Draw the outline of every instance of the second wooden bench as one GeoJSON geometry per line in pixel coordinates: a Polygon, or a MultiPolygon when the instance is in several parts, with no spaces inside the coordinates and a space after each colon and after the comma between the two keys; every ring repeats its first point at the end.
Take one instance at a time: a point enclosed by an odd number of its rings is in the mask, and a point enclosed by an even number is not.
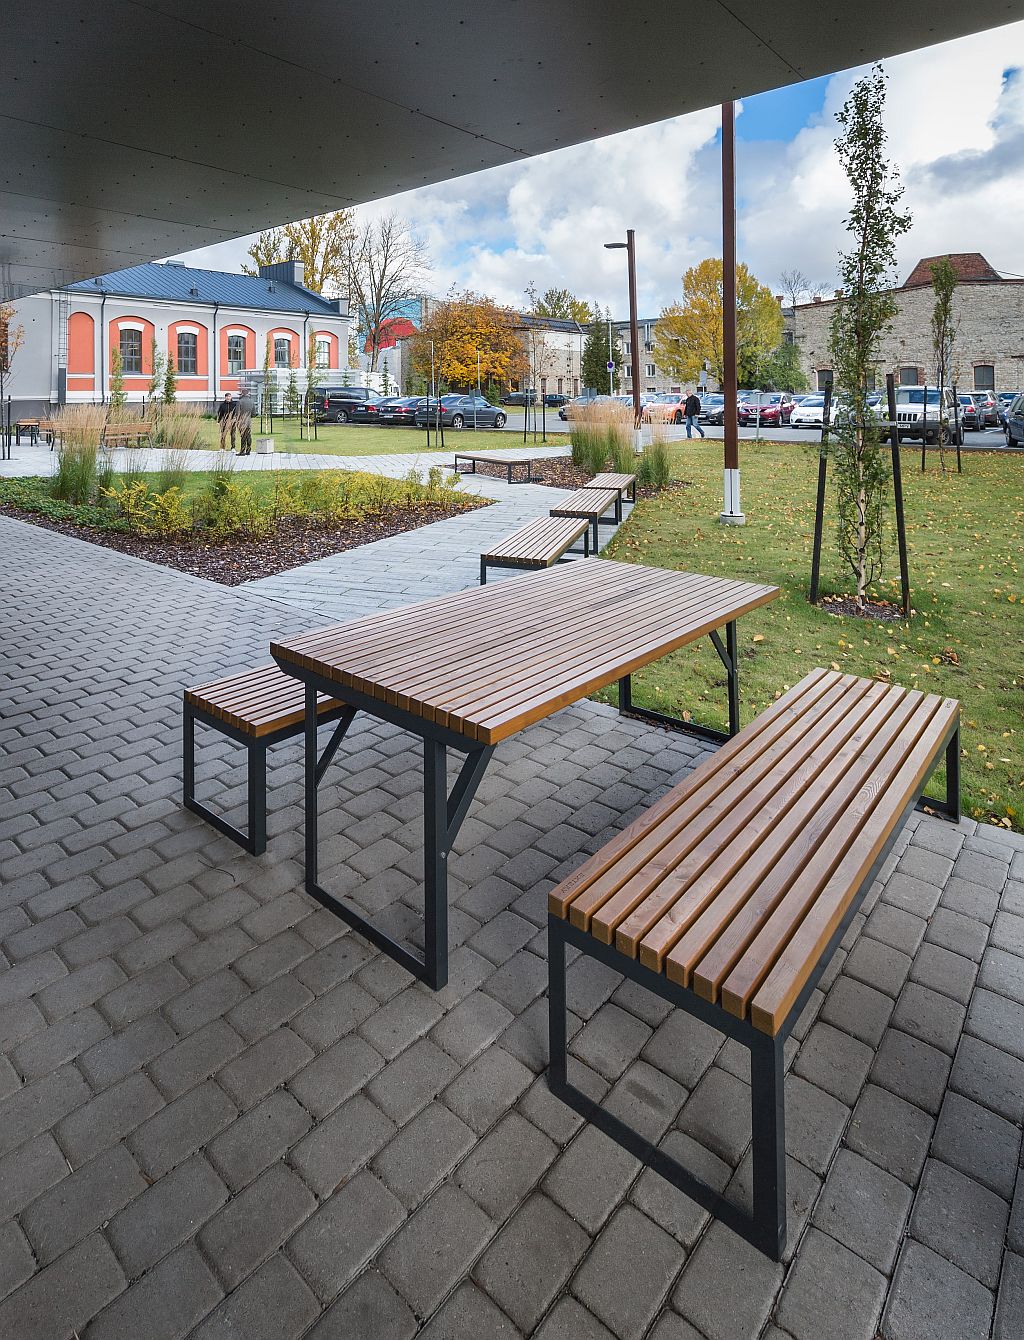
{"type": "Polygon", "coordinates": [[[487,567],[498,567],[531,570],[549,568],[557,563],[571,561],[568,556],[574,543],[582,537],[584,544],[582,557],[590,556],[589,521],[584,518],[564,517],[549,517],[536,519],[503,539],[494,548],[480,556],[480,585],[486,584],[487,567]]]}

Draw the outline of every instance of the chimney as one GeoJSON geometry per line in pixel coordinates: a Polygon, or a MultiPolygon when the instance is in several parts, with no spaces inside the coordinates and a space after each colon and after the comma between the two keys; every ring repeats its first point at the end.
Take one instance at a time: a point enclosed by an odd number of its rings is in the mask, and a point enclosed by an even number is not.
{"type": "Polygon", "coordinates": [[[783,295],[775,294],[775,299],[779,306],[782,307],[784,303],[784,299],[783,295]]]}
{"type": "Polygon", "coordinates": [[[813,295],[813,303],[818,304],[822,303],[822,297],[819,295],[813,295]]]}
{"type": "Polygon", "coordinates": [[[304,286],[304,268],[302,262],[290,261],[285,261],[272,264],[259,266],[259,275],[269,281],[277,281],[299,286],[304,286]]]}

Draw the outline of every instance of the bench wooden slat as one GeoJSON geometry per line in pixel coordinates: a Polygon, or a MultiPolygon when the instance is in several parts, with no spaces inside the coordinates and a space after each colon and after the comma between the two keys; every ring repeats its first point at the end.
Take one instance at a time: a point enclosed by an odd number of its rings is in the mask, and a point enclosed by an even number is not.
{"type": "MultiPolygon", "coordinates": [[[[304,719],[305,691],[301,682],[283,672],[275,665],[267,665],[217,681],[187,689],[185,693],[186,702],[241,732],[256,738],[302,723],[304,719]]],[[[319,694],[317,701],[318,715],[336,711],[344,705],[324,694],[319,694]]]]}
{"type": "Polygon", "coordinates": [[[586,518],[570,518],[542,517],[531,522],[503,539],[494,547],[482,555],[483,560],[496,564],[518,564],[524,566],[547,567],[565,554],[572,544],[584,535],[589,527],[586,518]]]}
{"type": "Polygon", "coordinates": [[[597,474],[583,487],[587,489],[615,489],[621,493],[633,486],[636,481],[636,474],[606,472],[597,474]]]}
{"type": "Polygon", "coordinates": [[[536,458],[531,456],[509,457],[499,455],[495,452],[480,451],[476,452],[466,452],[460,451],[454,453],[454,461],[462,459],[500,465],[505,468],[508,464],[515,465],[531,464],[536,458]]]}
{"type": "Polygon", "coordinates": [[[620,494],[618,488],[594,488],[587,486],[572,493],[551,509],[551,516],[586,516],[592,520],[600,517],[619,502],[620,494]]]}
{"type": "Polygon", "coordinates": [[[640,962],[767,1033],[778,1033],[876,860],[956,729],[959,708],[956,701],[829,671],[814,671],[549,894],[549,911],[640,962]]]}

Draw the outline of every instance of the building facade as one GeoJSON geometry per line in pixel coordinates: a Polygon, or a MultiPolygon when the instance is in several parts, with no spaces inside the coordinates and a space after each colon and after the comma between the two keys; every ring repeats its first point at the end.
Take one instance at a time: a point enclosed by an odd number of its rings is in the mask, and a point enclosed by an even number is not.
{"type": "MultiPolygon", "coordinates": [[[[959,253],[948,256],[960,279],[953,298],[954,319],[960,323],[953,353],[952,379],[961,390],[1024,390],[1024,280],[1003,278],[980,253],[959,253]]],[[[880,361],[875,373],[875,383],[881,386],[887,373],[892,372],[898,385],[935,384],[936,372],[930,322],[935,301],[930,266],[942,257],[928,257],[919,261],[902,287],[897,290],[898,314],[882,342],[880,361]]],[[[833,379],[829,351],[829,329],[837,298],[795,305],[787,319],[787,330],[800,353],[802,365],[813,386],[821,390],[833,379]]]]}
{"type": "Polygon", "coordinates": [[[141,401],[149,395],[155,355],[174,361],[177,396],[182,401],[211,402],[263,371],[265,360],[279,375],[294,368],[304,383],[311,343],[320,382],[348,368],[350,324],[346,300],[329,300],[302,286],[302,266],[291,262],[262,267],[257,277],[188,268],[175,262],[145,264],[18,300],[13,324],[24,327],[25,340],[14,361],[8,387],[17,414],[43,413],[65,403],[102,403],[109,399],[116,353],[120,354],[124,391],[129,401],[141,401]]]}

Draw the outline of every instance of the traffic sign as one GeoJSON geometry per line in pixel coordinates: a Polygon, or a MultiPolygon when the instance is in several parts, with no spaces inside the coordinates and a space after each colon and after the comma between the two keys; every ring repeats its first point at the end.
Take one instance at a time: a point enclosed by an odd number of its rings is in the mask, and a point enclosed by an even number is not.
{"type": "Polygon", "coordinates": [[[615,366],[613,361],[608,361],[606,364],[606,368],[609,372],[613,371],[615,366]]]}

